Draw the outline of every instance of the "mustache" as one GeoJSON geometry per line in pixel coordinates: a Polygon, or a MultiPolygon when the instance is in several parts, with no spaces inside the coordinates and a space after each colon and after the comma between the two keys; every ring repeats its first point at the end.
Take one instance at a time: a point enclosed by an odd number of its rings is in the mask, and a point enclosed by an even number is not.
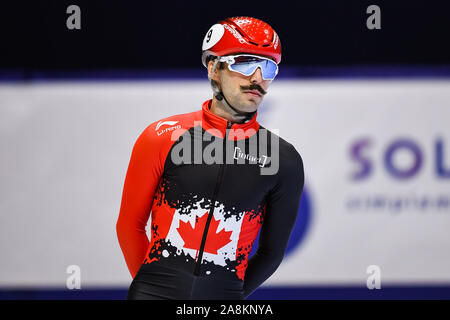
{"type": "Polygon", "coordinates": [[[253,84],[249,86],[240,86],[242,91],[253,90],[257,90],[263,95],[265,95],[267,92],[263,89],[262,88],[262,87],[257,84],[253,84]]]}

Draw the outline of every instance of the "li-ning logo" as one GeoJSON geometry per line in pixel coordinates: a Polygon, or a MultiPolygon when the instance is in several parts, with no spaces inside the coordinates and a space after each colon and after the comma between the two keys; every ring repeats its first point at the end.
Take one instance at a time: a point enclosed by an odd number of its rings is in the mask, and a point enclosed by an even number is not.
{"type": "Polygon", "coordinates": [[[267,157],[266,155],[262,155],[261,157],[258,157],[248,154],[243,153],[239,147],[235,147],[234,150],[233,158],[236,159],[243,159],[251,161],[249,162],[259,163],[259,165],[262,169],[266,163],[267,157]]]}
{"type": "Polygon", "coordinates": [[[159,121],[157,125],[156,124],[155,132],[156,130],[158,136],[164,133],[177,129],[181,128],[181,125],[173,126],[178,123],[178,121],[159,121]],[[167,128],[160,130],[162,131],[157,131],[163,125],[172,125],[172,126],[172,127],[167,128]]]}
{"type": "Polygon", "coordinates": [[[162,125],[175,125],[175,124],[179,122],[177,121],[159,121],[157,125],[156,126],[155,131],[159,129],[162,125]]]}
{"type": "Polygon", "coordinates": [[[279,39],[276,33],[274,33],[275,40],[274,49],[276,49],[278,45],[278,41],[279,39]]]}
{"type": "Polygon", "coordinates": [[[223,26],[233,34],[235,38],[239,39],[238,40],[241,44],[246,43],[245,39],[243,38],[242,37],[235,29],[230,27],[228,24],[224,24],[223,26]]]}

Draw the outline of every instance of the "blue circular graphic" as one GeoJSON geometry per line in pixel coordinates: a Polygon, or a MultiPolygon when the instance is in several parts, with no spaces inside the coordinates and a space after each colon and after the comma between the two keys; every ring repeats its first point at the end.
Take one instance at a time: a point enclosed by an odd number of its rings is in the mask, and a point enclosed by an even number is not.
{"type": "MultiPolygon", "coordinates": [[[[309,229],[311,221],[311,203],[309,194],[305,186],[301,197],[298,213],[297,219],[290,237],[285,254],[285,258],[287,256],[297,249],[302,241],[304,240],[306,234],[309,229]]],[[[259,244],[259,233],[254,243],[251,251],[249,255],[249,259],[256,252],[259,244]]]]}

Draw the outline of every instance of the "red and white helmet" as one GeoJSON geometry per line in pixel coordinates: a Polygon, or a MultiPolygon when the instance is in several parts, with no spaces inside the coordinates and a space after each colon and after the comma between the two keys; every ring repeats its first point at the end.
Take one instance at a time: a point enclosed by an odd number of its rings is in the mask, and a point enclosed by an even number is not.
{"type": "Polygon", "coordinates": [[[202,64],[207,67],[206,62],[209,56],[223,56],[235,53],[245,53],[265,56],[273,59],[278,65],[281,60],[281,45],[278,35],[270,25],[256,18],[239,16],[225,19],[212,26],[207,32],[202,45],[202,64]]]}

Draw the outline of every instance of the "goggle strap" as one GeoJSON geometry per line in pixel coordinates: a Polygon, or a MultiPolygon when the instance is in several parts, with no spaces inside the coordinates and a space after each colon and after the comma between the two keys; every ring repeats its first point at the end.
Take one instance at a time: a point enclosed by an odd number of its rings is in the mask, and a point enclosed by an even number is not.
{"type": "Polygon", "coordinates": [[[220,61],[220,58],[216,58],[215,60],[214,58],[214,63],[213,68],[210,75],[208,72],[208,79],[211,80],[218,62],[220,61]]]}

